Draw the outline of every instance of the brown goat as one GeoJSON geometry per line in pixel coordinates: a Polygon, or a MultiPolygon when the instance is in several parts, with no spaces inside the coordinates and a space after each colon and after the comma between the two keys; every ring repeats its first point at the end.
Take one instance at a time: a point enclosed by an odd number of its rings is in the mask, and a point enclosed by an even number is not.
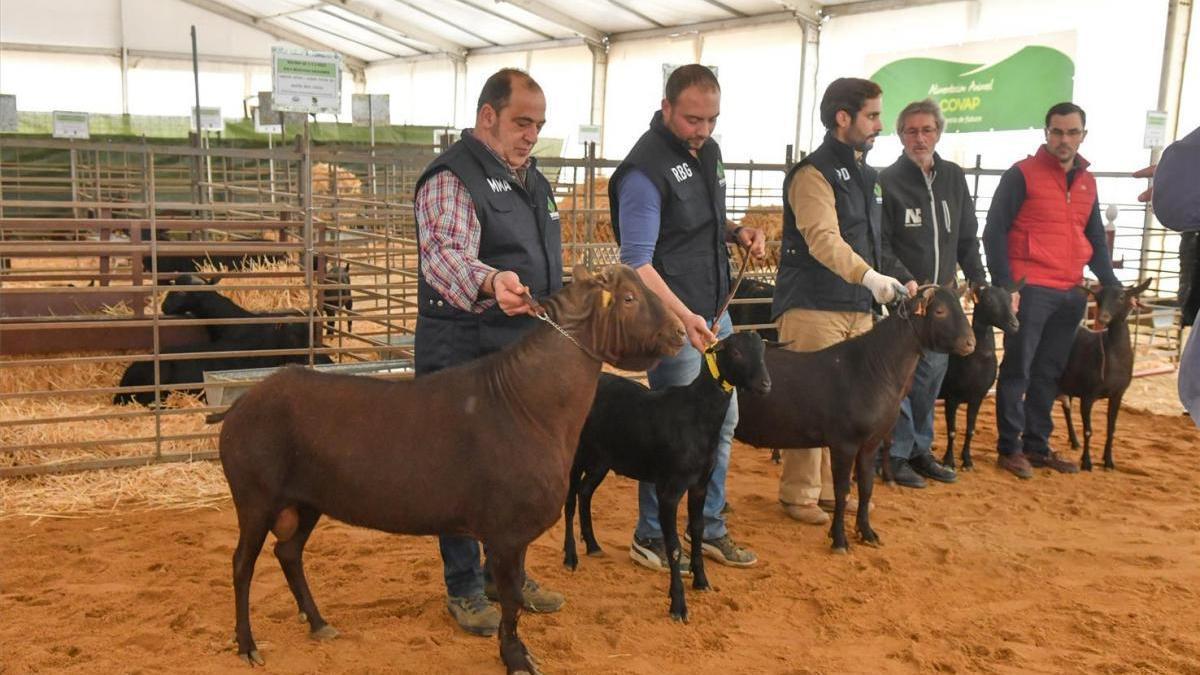
{"type": "Polygon", "coordinates": [[[394,382],[287,369],[258,384],[225,413],[220,438],[220,457],[237,512],[240,534],[233,561],[238,652],[249,664],[262,664],[249,624],[249,589],[254,565],[269,529],[276,534],[275,554],[314,638],[337,635],[317,611],[302,566],[302,549],[322,513],[351,524],[396,533],[420,535],[468,535],[484,542],[499,590],[502,615],[499,637],[501,657],[509,673],[538,672],[517,631],[526,548],[558,519],[567,492],[568,477],[580,432],[592,403],[603,361],[625,370],[644,370],[683,347],[683,326],[627,266],[615,266],[594,276],[577,266],[573,283],[544,302],[543,310],[566,334],[548,324],[537,326],[516,343],[498,353],[412,381],[394,382]]]}

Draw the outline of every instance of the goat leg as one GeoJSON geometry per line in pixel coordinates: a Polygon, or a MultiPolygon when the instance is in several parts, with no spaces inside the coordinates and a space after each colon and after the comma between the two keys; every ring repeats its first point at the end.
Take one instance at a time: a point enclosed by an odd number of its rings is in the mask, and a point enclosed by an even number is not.
{"type": "Polygon", "coordinates": [[[681,556],[681,549],[677,529],[677,509],[684,490],[668,485],[656,484],[660,526],[670,572],[670,582],[669,589],[670,607],[669,612],[672,620],[687,623],[688,616],[679,563],[681,556]]]}
{"type": "Polygon", "coordinates": [[[508,675],[526,674],[535,675],[539,672],[528,650],[518,636],[518,620],[522,605],[522,595],[525,578],[524,561],[527,543],[519,546],[507,541],[502,545],[492,542],[485,542],[500,599],[501,617],[499,632],[500,656],[506,667],[508,675]]]}
{"type": "Polygon", "coordinates": [[[850,476],[857,452],[857,446],[843,444],[830,447],[832,470],[834,480],[835,498],[835,508],[829,535],[832,540],[832,549],[833,553],[846,554],[850,550],[844,527],[846,503],[850,489],[850,476]]]}
{"type": "Polygon", "coordinates": [[[609,470],[606,465],[587,471],[584,475],[581,482],[579,494],[579,503],[580,509],[579,513],[581,534],[585,543],[587,555],[593,557],[599,557],[605,555],[594,535],[591,504],[593,495],[595,491],[606,476],[609,470]]]}
{"type": "Polygon", "coordinates": [[[1090,442],[1093,435],[1091,420],[1092,414],[1092,410],[1095,400],[1088,397],[1081,397],[1080,412],[1084,436],[1083,447],[1083,452],[1081,457],[1080,466],[1081,470],[1087,471],[1091,471],[1093,467],[1090,452],[1090,442]]]}
{"type": "Polygon", "coordinates": [[[707,495],[707,487],[711,474],[711,470],[701,484],[692,486],[688,489],[687,496],[688,530],[691,541],[690,564],[693,577],[693,589],[700,591],[711,590],[711,586],[707,579],[702,552],[703,542],[704,521],[703,508],[707,495]]]}
{"type": "Polygon", "coordinates": [[[1071,397],[1067,396],[1060,396],[1061,408],[1065,419],[1065,423],[1067,427],[1070,445],[1073,450],[1078,450],[1081,446],[1075,430],[1071,414],[1071,397]]]}
{"type": "Polygon", "coordinates": [[[976,423],[978,413],[982,404],[982,399],[967,403],[966,430],[963,446],[961,451],[962,461],[962,469],[965,471],[973,470],[974,466],[970,450],[972,440],[975,433],[976,423]]]}
{"type": "Polygon", "coordinates": [[[268,512],[251,515],[244,511],[239,514],[240,531],[239,538],[233,557],[233,581],[235,596],[236,623],[235,632],[239,656],[249,665],[264,665],[265,661],[260,654],[253,638],[249,618],[249,591],[256,561],[265,540],[273,515],[268,512]]]}
{"type": "Polygon", "coordinates": [[[297,523],[294,534],[289,535],[280,531],[279,524],[284,517],[283,513],[276,520],[276,535],[278,539],[274,551],[298,606],[300,619],[309,624],[311,638],[322,640],[337,638],[338,631],[324,620],[317,608],[308,585],[303,567],[303,549],[321,515],[319,511],[307,505],[300,505],[295,508],[297,516],[297,523]]]}
{"type": "Polygon", "coordinates": [[[857,476],[858,498],[858,506],[856,518],[856,528],[860,539],[865,545],[877,546],[881,545],[881,541],[877,533],[873,531],[869,523],[869,503],[872,496],[874,473],[871,469],[875,463],[876,456],[880,449],[879,444],[869,443],[859,450],[856,457],[858,467],[857,476]]]}
{"type": "Polygon", "coordinates": [[[1115,470],[1112,450],[1117,419],[1120,409],[1122,399],[1124,391],[1109,398],[1108,402],[1107,419],[1107,424],[1106,428],[1107,434],[1103,459],[1105,470],[1115,470]]]}
{"type": "Polygon", "coordinates": [[[573,467],[570,474],[568,490],[564,510],[564,542],[563,546],[564,556],[563,566],[573,571],[577,569],[578,560],[574,536],[573,525],[581,472],[573,467]]]}
{"type": "Polygon", "coordinates": [[[954,452],[956,437],[956,419],[958,402],[948,397],[943,402],[944,415],[947,433],[947,447],[942,459],[941,463],[948,468],[955,469],[955,459],[954,452]]]}

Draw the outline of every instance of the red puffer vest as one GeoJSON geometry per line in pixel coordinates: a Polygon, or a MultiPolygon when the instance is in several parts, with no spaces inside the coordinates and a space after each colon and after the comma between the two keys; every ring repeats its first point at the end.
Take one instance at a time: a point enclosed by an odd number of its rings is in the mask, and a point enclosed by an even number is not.
{"type": "Polygon", "coordinates": [[[1065,290],[1081,282],[1083,269],[1092,256],[1093,249],[1085,234],[1085,229],[1097,199],[1095,178],[1086,168],[1090,163],[1078,155],[1075,175],[1069,190],[1066,183],[1066,175],[1057,158],[1042,145],[1036,154],[1017,164],[1025,179],[1026,198],[1008,233],[1008,252],[1013,280],[1024,278],[1028,284],[1065,290]]]}

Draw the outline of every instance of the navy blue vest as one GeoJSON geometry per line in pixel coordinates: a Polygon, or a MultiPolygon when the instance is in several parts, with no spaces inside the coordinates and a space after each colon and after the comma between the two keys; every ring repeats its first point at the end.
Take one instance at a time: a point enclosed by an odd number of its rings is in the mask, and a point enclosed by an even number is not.
{"type": "Polygon", "coordinates": [[[686,143],[664,126],[660,110],[653,116],[650,126],[616,170],[609,184],[610,210],[615,237],[620,242],[619,185],[624,175],[632,168],[638,168],[654,183],[661,197],[660,228],[652,263],[667,285],[691,311],[710,320],[729,292],[730,280],[728,252],[725,242],[725,175],[719,145],[710,139],[701,147],[698,158],[691,156],[686,143]]]}
{"type": "Polygon", "coordinates": [[[788,196],[791,181],[802,167],[810,164],[818,169],[833,189],[840,233],[847,244],[873,268],[879,268],[878,253],[882,247],[880,222],[881,202],[876,193],[876,171],[863,162],[860,166],[851,147],[840,142],[830,133],[819,148],[790,170],[784,180],[783,191],[784,202],[782,248],[771,315],[776,319],[788,309],[799,308],[845,312],[871,312],[872,297],[868,289],[857,283],[848,283],[814,258],[796,226],[795,217],[788,196]]]}
{"type": "MultiPolygon", "coordinates": [[[[499,270],[514,271],[536,298],[543,298],[560,289],[562,284],[561,228],[551,186],[532,161],[527,173],[526,185],[522,185],[485,145],[467,131],[458,141],[429,165],[416,183],[417,192],[430,177],[449,170],[463,182],[470,194],[481,226],[479,260],[499,270]]],[[[415,344],[415,365],[418,376],[492,353],[515,341],[538,322],[532,316],[508,317],[495,305],[479,314],[457,309],[426,282],[423,273],[418,275],[418,317],[415,344]]]]}

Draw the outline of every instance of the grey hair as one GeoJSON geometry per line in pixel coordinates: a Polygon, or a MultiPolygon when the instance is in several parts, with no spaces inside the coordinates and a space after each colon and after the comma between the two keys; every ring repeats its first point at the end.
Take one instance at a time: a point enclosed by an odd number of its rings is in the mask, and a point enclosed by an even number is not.
{"type": "Polygon", "coordinates": [[[896,124],[896,131],[898,135],[903,135],[903,128],[907,118],[912,115],[922,113],[932,115],[935,119],[939,134],[944,131],[945,125],[945,119],[940,108],[939,104],[930,98],[910,103],[899,113],[896,124]]]}

